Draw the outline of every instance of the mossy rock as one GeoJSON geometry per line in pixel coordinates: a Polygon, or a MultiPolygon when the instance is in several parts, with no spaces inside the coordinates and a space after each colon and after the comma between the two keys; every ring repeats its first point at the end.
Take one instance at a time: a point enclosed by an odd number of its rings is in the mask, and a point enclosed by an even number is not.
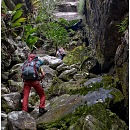
{"type": "Polygon", "coordinates": [[[119,118],[115,113],[113,113],[108,109],[101,103],[99,103],[92,106],[89,106],[89,107],[85,105],[77,108],[74,112],[67,115],[54,122],[48,123],[41,123],[37,125],[38,129],[48,129],[50,130],[54,128],[57,129],[55,128],[62,130],[74,130],[72,129],[81,130],[85,130],[95,128],[95,130],[107,130],[114,129],[116,125],[117,130],[118,129],[123,130],[127,130],[128,128],[128,127],[125,122],[120,119],[119,118]],[[94,118],[92,119],[95,121],[89,120],[89,122],[94,122],[94,123],[90,125],[87,121],[88,114],[89,115],[94,118]]]}
{"type": "Polygon", "coordinates": [[[113,102],[114,104],[118,102],[120,102],[124,99],[124,95],[122,93],[119,89],[114,89],[111,93],[112,96],[114,97],[113,102]]]}
{"type": "Polygon", "coordinates": [[[67,65],[71,65],[77,63],[81,63],[86,59],[89,57],[85,55],[86,53],[86,48],[82,46],[77,46],[79,47],[75,47],[72,51],[68,52],[66,56],[64,57],[63,62],[67,64],[67,65]]]}
{"type": "Polygon", "coordinates": [[[128,70],[128,64],[127,63],[122,66],[124,67],[120,67],[116,68],[116,73],[115,78],[119,80],[118,81],[121,85],[123,93],[125,97],[125,103],[128,107],[129,92],[129,88],[128,84],[129,86],[128,79],[129,74],[127,73],[129,73],[128,70]]]}
{"type": "Polygon", "coordinates": [[[12,111],[12,110],[7,103],[7,101],[5,101],[2,97],[1,110],[4,111],[6,113],[8,113],[12,111]]]}

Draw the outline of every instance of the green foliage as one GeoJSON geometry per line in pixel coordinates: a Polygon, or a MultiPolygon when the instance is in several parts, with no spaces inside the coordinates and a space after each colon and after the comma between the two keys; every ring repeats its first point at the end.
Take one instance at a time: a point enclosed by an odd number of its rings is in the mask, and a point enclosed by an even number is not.
{"type": "Polygon", "coordinates": [[[91,91],[95,91],[102,87],[104,85],[100,82],[99,84],[98,82],[94,84],[91,84],[92,87],[88,87],[88,88],[85,86],[83,86],[79,88],[74,90],[72,88],[68,93],[71,95],[78,94],[82,95],[86,95],[87,93],[91,91]]]}
{"type": "Polygon", "coordinates": [[[63,27],[57,23],[55,22],[51,22],[49,23],[48,24],[48,32],[47,30],[46,35],[47,39],[51,40],[54,44],[55,47],[58,47],[60,45],[64,46],[65,44],[66,43],[67,43],[69,39],[67,30],[65,29],[63,28],[65,27],[63,27]]]}
{"type": "Polygon", "coordinates": [[[119,128],[126,130],[127,130],[128,127],[126,125],[123,121],[121,121],[115,113],[113,113],[108,109],[101,103],[97,103],[97,104],[90,106],[84,105],[79,107],[75,109],[75,111],[59,119],[54,122],[48,123],[42,123],[38,124],[38,129],[44,129],[49,130],[54,129],[67,130],[71,130],[72,128],[76,130],[80,130],[81,128],[85,130],[86,127],[86,129],[90,128],[89,124],[89,122],[87,126],[87,121],[90,122],[91,126],[95,126],[96,128],[94,129],[99,130],[108,130],[113,129],[113,125],[119,125],[119,128]],[[92,115],[93,118],[91,120],[87,120],[87,115],[92,115]]]}
{"type": "Polygon", "coordinates": [[[25,40],[29,48],[32,49],[32,48],[35,44],[39,38],[36,36],[36,31],[37,29],[32,27],[31,25],[26,25],[24,29],[25,31],[24,32],[25,40]]]}
{"type": "MultiPolygon", "coordinates": [[[[20,34],[24,34],[21,36],[23,41],[24,40],[25,40],[30,49],[34,46],[38,39],[37,35],[41,34],[57,48],[59,45],[63,45],[63,47],[68,40],[69,40],[68,33],[63,26],[67,24],[67,21],[63,19],[59,19],[59,21],[55,21],[53,18],[53,16],[51,11],[52,9],[52,12],[55,7],[54,1],[50,1],[49,4],[47,0],[45,1],[35,0],[31,0],[32,8],[33,9],[37,9],[37,15],[27,14],[27,18],[22,18],[23,12],[22,8],[21,10],[22,4],[20,4],[16,5],[15,9],[11,12],[12,19],[9,22],[9,28],[8,26],[6,30],[11,30],[11,33],[17,36],[20,34]],[[19,31],[17,30],[22,27],[22,28],[24,28],[19,31]],[[32,23],[35,24],[35,29],[32,24],[32,23]],[[26,20],[26,24],[21,24],[25,22],[26,20]],[[50,22],[53,21],[55,22],[50,22]],[[32,25],[27,25],[30,24],[32,25]]],[[[6,6],[3,2],[3,6],[6,7],[6,6]]],[[[5,28],[3,24],[2,26],[3,28],[1,29],[5,28]]],[[[4,10],[6,9],[5,7],[4,10]]]]}
{"type": "Polygon", "coordinates": [[[4,0],[2,0],[1,7],[1,12],[7,14],[7,6],[5,4],[4,0]]]}
{"type": "Polygon", "coordinates": [[[129,18],[127,16],[126,19],[125,17],[119,25],[117,25],[119,30],[117,31],[119,32],[123,34],[124,34],[125,30],[128,28],[129,22],[129,18]]]}
{"type": "Polygon", "coordinates": [[[21,23],[25,22],[26,20],[26,18],[21,18],[22,14],[23,14],[23,10],[20,8],[24,5],[20,4],[17,4],[14,10],[14,12],[13,10],[11,14],[12,16],[12,20],[10,22],[10,26],[13,27],[17,27],[21,25],[21,23]]]}
{"type": "Polygon", "coordinates": [[[75,19],[77,20],[73,20],[69,21],[69,24],[67,25],[71,26],[78,22],[80,20],[75,19]]]}
{"type": "Polygon", "coordinates": [[[63,18],[59,18],[57,21],[60,25],[65,26],[69,26],[69,22],[63,18]]]}
{"type": "Polygon", "coordinates": [[[3,12],[5,12],[5,17],[8,15],[10,15],[11,18],[6,21],[5,22],[2,18],[2,35],[4,31],[7,35],[8,33],[11,34],[9,33],[14,34],[17,36],[17,31],[21,26],[22,28],[22,22],[23,24],[26,20],[27,19],[22,17],[23,11],[21,8],[23,5],[24,4],[17,4],[14,10],[12,11],[7,11],[7,7],[6,6],[2,1],[3,5],[2,3],[3,7],[3,12]]]}
{"type": "Polygon", "coordinates": [[[6,102],[3,98],[2,101],[2,106],[1,107],[2,111],[6,111],[4,112],[8,113],[12,111],[8,104],[7,105],[7,100],[6,102]]]}

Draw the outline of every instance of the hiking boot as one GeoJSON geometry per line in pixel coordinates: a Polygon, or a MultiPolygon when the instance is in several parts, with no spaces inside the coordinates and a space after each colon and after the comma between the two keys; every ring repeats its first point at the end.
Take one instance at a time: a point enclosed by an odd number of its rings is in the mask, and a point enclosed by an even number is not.
{"type": "Polygon", "coordinates": [[[40,108],[39,106],[39,113],[42,114],[46,113],[48,111],[44,108],[40,108]]]}

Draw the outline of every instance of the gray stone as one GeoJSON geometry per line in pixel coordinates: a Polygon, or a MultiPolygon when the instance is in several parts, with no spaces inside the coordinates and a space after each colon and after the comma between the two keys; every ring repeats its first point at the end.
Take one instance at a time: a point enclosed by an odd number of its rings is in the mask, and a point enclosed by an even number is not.
{"type": "MultiPolygon", "coordinates": [[[[6,101],[6,102],[8,106],[6,106],[12,110],[19,110],[21,106],[21,98],[20,93],[16,92],[17,93],[3,94],[2,96],[2,100],[6,101]]],[[[3,103],[2,106],[4,105],[3,103]]],[[[5,109],[6,109],[6,108],[5,107],[5,109]]]]}
{"type": "Polygon", "coordinates": [[[8,117],[8,128],[11,130],[19,130],[17,129],[24,130],[36,130],[36,123],[33,117],[31,117],[29,113],[21,111],[14,111],[9,113],[7,119],[8,117]]]}

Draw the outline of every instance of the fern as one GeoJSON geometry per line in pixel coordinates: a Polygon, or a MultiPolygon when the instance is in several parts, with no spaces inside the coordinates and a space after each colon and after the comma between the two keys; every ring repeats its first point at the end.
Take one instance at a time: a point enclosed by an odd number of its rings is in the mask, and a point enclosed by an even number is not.
{"type": "Polygon", "coordinates": [[[124,34],[125,30],[127,29],[129,24],[129,20],[127,16],[125,19],[124,17],[124,19],[121,23],[117,25],[118,27],[118,32],[124,34]]]}

